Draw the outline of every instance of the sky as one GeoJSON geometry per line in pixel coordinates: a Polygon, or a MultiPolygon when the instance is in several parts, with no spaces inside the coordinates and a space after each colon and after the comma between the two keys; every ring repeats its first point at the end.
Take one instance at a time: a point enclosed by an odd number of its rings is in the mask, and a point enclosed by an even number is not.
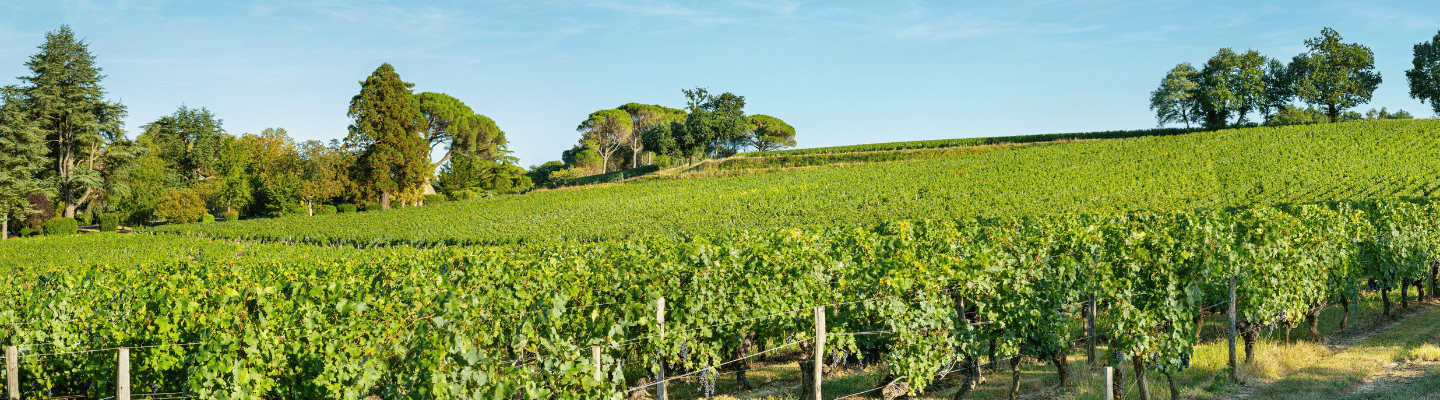
{"type": "Polygon", "coordinates": [[[1403,72],[1411,67],[1414,46],[1440,32],[1440,2],[1418,1],[952,1],[933,2],[749,1],[282,1],[0,0],[0,85],[18,84],[45,34],[67,24],[86,41],[106,77],[102,83],[109,98],[129,106],[128,134],[184,105],[212,110],[236,136],[278,126],[300,141],[342,139],[351,120],[346,115],[349,99],[360,91],[359,82],[385,62],[418,92],[449,93],[498,123],[523,167],[557,159],[581,137],[575,128],[589,113],[631,102],[684,107],[682,89],[698,87],[745,96],[747,113],[777,116],[796,128],[798,148],[914,140],[1151,128],[1157,125],[1147,99],[1168,70],[1182,61],[1200,65],[1221,48],[1248,49],[1285,61],[1306,50],[1302,42],[1330,26],[1348,42],[1370,46],[1383,81],[1370,103],[1358,108],[1398,108],[1426,118],[1435,112],[1409,95],[1403,72]]]}

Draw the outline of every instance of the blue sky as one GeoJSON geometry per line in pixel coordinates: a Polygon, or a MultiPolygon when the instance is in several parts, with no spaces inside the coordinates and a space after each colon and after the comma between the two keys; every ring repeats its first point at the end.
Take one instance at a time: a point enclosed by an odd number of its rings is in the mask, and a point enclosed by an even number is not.
{"type": "Polygon", "coordinates": [[[633,101],[682,107],[681,89],[699,86],[746,96],[748,113],[778,116],[797,128],[800,147],[928,139],[1145,128],[1156,126],[1147,98],[1167,70],[1180,62],[1201,63],[1221,48],[1252,49],[1284,61],[1304,51],[1303,41],[1332,26],[1347,40],[1371,46],[1384,80],[1369,107],[1403,108],[1419,116],[1432,116],[1429,107],[1409,98],[1403,72],[1410,67],[1413,44],[1431,39],[1440,29],[1440,3],[1421,1],[1310,1],[1259,3],[1251,1],[1013,1],[1009,2],[585,1],[450,2],[346,1],[0,1],[0,84],[15,84],[45,33],[66,23],[87,40],[105,72],[108,95],[130,106],[129,133],[184,104],[213,110],[232,134],[256,133],[267,127],[282,127],[299,140],[344,138],[348,100],[359,90],[358,82],[386,61],[418,90],[448,93],[498,122],[523,166],[552,161],[579,139],[574,127],[591,112],[633,101]]]}

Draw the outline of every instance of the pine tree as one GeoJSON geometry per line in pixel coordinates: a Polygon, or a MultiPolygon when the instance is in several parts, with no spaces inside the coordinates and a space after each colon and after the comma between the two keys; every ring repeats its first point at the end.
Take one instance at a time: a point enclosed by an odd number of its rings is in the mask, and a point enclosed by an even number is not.
{"type": "Polygon", "coordinates": [[[127,110],[122,104],[106,102],[100,82],[104,77],[88,50],[88,44],[76,38],[69,26],[63,26],[58,30],[46,34],[46,41],[26,64],[34,75],[19,78],[26,82],[21,101],[28,117],[44,134],[49,150],[50,165],[45,176],[51,179],[65,205],[64,217],[73,218],[78,205],[104,190],[107,152],[111,144],[124,141],[123,122],[127,110]]]}
{"type": "Polygon", "coordinates": [[[38,177],[46,168],[44,132],[24,114],[20,88],[13,86],[7,86],[0,90],[0,239],[8,239],[9,225],[9,217],[13,215],[21,220],[35,212],[27,198],[27,194],[52,194],[46,182],[38,177]]]}
{"type": "Polygon", "coordinates": [[[362,185],[371,186],[381,192],[381,207],[388,210],[391,194],[419,189],[425,182],[430,168],[427,141],[417,133],[424,125],[419,103],[412,95],[413,84],[403,82],[390,64],[384,63],[361,84],[361,92],[352,98],[348,115],[356,120],[350,127],[346,141],[348,146],[362,149],[357,164],[355,180],[362,185]]]}

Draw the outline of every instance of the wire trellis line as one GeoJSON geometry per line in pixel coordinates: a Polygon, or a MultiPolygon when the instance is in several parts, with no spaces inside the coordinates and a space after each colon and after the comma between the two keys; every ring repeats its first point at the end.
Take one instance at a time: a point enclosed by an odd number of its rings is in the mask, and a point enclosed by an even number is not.
{"type": "Polygon", "coordinates": [[[668,378],[665,380],[657,381],[637,387],[627,389],[626,392],[632,392],[636,390],[641,390],[678,379],[694,375],[709,369],[718,368],[723,366],[755,357],[812,340],[814,338],[806,338],[782,345],[763,351],[755,353],[733,360],[701,369],[685,374],[668,378]]]}

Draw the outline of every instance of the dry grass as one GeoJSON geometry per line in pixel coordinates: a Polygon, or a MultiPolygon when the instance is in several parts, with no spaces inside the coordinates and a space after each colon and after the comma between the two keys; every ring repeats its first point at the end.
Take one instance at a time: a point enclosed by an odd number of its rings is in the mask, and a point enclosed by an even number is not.
{"type": "Polygon", "coordinates": [[[1412,349],[1411,349],[1406,358],[1406,360],[1413,361],[1428,361],[1433,362],[1440,361],[1440,346],[1436,346],[1435,344],[1426,344],[1412,349]]]}

